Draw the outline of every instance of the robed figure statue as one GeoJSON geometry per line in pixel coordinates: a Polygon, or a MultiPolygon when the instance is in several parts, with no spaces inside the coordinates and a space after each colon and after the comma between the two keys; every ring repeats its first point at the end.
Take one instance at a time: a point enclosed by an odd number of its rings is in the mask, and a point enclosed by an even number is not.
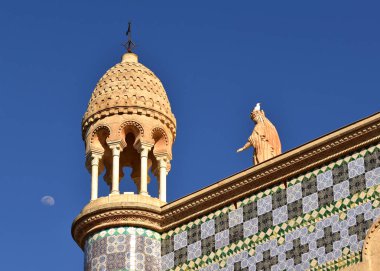
{"type": "Polygon", "coordinates": [[[240,152],[252,146],[254,148],[253,161],[255,165],[256,165],[277,155],[281,154],[281,143],[277,131],[275,127],[269,120],[265,115],[264,111],[260,109],[260,102],[255,107],[250,116],[252,120],[256,123],[255,127],[250,137],[248,138],[248,142],[241,148],[236,151],[240,152]]]}

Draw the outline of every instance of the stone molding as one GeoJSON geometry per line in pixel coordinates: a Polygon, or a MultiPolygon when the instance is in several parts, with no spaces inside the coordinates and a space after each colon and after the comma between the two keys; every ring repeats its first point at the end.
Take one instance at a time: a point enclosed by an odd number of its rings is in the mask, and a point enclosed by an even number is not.
{"type": "Polygon", "coordinates": [[[162,227],[162,217],[160,213],[160,208],[164,203],[158,199],[149,197],[149,196],[129,194],[123,194],[119,195],[111,195],[107,197],[101,197],[89,203],[81,212],[74,221],[72,225],[72,237],[83,250],[85,241],[88,236],[97,232],[103,229],[124,226],[133,226],[146,228],[156,231],[160,231],[162,227]]]}
{"type": "Polygon", "coordinates": [[[84,140],[87,128],[91,125],[107,116],[124,114],[129,115],[144,115],[148,117],[152,117],[159,120],[167,126],[173,134],[175,139],[176,133],[176,122],[173,114],[171,119],[159,112],[154,110],[136,106],[130,105],[123,106],[117,106],[105,109],[96,113],[96,114],[89,116],[82,124],[82,136],[84,140]]]}
{"type": "Polygon", "coordinates": [[[89,216],[81,218],[83,219],[75,225],[75,230],[73,230],[72,234],[79,246],[83,249],[85,240],[86,237],[99,231],[103,229],[112,228],[122,226],[131,226],[142,227],[157,231],[161,230],[161,215],[155,214],[149,210],[128,209],[130,208],[126,209],[118,208],[107,210],[102,210],[95,213],[91,213],[89,216]]]}
{"type": "Polygon", "coordinates": [[[77,243],[83,248],[85,238],[90,234],[105,228],[130,225],[142,227],[159,232],[165,232],[192,220],[200,217],[259,191],[283,182],[291,178],[346,155],[379,142],[380,138],[380,112],[366,118],[280,155],[243,171],[189,195],[165,205],[158,205],[147,199],[148,202],[124,201],[114,202],[110,205],[101,202],[96,209],[86,206],[79,216],[73,221],[72,234],[77,243]]]}

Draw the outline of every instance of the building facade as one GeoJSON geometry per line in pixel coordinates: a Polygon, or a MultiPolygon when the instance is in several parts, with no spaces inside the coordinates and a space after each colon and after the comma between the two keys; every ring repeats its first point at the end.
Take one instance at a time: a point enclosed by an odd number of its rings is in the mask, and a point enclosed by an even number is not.
{"type": "Polygon", "coordinates": [[[380,112],[250,168],[173,202],[166,204],[166,176],[170,170],[171,150],[176,134],[176,120],[171,111],[169,100],[161,82],[150,70],[138,62],[137,54],[125,53],[121,62],[113,67],[101,78],[94,91],[82,122],[83,136],[86,146],[86,165],[92,177],[91,200],[74,220],[72,227],[73,238],[85,253],[85,270],[200,270],[205,271],[224,270],[380,270],[380,232],[380,112]],[[132,167],[131,177],[139,189],[137,194],[119,192],[119,183],[122,178],[122,167],[132,167]],[[153,172],[159,183],[159,198],[149,196],[149,169],[153,172]],[[111,189],[108,196],[98,198],[98,179],[101,172],[111,189]]]}

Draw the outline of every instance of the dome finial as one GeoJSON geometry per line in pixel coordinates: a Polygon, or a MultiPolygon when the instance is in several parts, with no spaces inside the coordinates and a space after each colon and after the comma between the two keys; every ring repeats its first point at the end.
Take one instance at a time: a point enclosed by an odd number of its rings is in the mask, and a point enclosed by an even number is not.
{"type": "Polygon", "coordinates": [[[127,38],[128,36],[128,40],[124,45],[124,47],[127,49],[128,53],[132,53],[132,49],[136,47],[135,43],[132,40],[131,26],[131,22],[129,22],[128,25],[128,29],[126,33],[127,38]]]}

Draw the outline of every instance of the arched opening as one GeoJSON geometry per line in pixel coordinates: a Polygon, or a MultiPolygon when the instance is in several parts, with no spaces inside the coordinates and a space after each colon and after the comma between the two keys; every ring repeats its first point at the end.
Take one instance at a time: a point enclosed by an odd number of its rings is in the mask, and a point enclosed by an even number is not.
{"type": "Polygon", "coordinates": [[[106,151],[104,150],[108,148],[108,146],[106,142],[107,138],[109,137],[111,132],[108,126],[100,126],[96,128],[95,128],[91,135],[90,141],[88,146],[86,147],[90,150],[93,150],[106,151]]]}
{"type": "Polygon", "coordinates": [[[99,186],[99,176],[100,176],[106,179],[111,164],[108,163],[107,157],[111,156],[111,152],[107,143],[107,140],[111,134],[110,127],[101,125],[94,129],[90,136],[89,140],[87,141],[86,148],[87,157],[86,161],[86,165],[88,169],[91,174],[91,200],[96,199],[99,195],[104,195],[109,194],[104,190],[109,190],[106,183],[101,182],[99,186]]]}
{"type": "Polygon", "coordinates": [[[154,145],[152,154],[152,158],[153,164],[152,171],[155,176],[157,189],[154,191],[158,191],[158,198],[166,203],[166,177],[168,172],[167,167],[169,160],[171,156],[171,145],[169,144],[169,140],[165,130],[159,127],[157,127],[152,130],[151,136],[154,141],[154,145]]]}
{"type": "Polygon", "coordinates": [[[112,154],[110,149],[107,143],[107,139],[110,135],[110,133],[111,133],[109,128],[105,126],[98,126],[94,131],[91,138],[89,149],[90,147],[90,152],[97,152],[102,153],[102,156],[99,162],[99,167],[98,171],[99,175],[104,175],[104,179],[107,174],[107,173],[102,172],[104,171],[109,172],[108,168],[113,165],[106,162],[108,161],[107,157],[112,157],[112,154]]]}
{"type": "Polygon", "coordinates": [[[131,131],[126,133],[125,138],[126,146],[121,153],[120,158],[120,164],[121,176],[120,181],[122,189],[121,191],[130,192],[134,192],[138,193],[139,182],[140,172],[140,156],[138,152],[135,148],[136,138],[135,134],[131,131]],[[124,175],[125,172],[125,177],[124,175]]]}
{"type": "Polygon", "coordinates": [[[90,167],[92,171],[92,183],[94,188],[91,193],[91,199],[97,198],[99,187],[103,195],[104,187],[104,183],[98,187],[97,180],[95,177],[102,176],[108,186],[111,195],[116,195],[122,193],[135,193],[147,196],[159,197],[162,201],[166,201],[166,177],[168,170],[167,166],[171,157],[171,145],[164,129],[160,127],[152,129],[149,138],[144,138],[144,131],[141,125],[134,121],[125,121],[115,133],[111,133],[108,127],[100,127],[95,130],[91,139],[91,160],[93,163],[90,167]],[[148,184],[151,183],[151,188],[148,192],[148,184]]]}
{"type": "Polygon", "coordinates": [[[165,132],[162,128],[157,128],[159,127],[152,129],[152,138],[154,141],[154,145],[153,152],[155,155],[162,154],[167,154],[169,153],[168,142],[168,138],[165,132]]]}

